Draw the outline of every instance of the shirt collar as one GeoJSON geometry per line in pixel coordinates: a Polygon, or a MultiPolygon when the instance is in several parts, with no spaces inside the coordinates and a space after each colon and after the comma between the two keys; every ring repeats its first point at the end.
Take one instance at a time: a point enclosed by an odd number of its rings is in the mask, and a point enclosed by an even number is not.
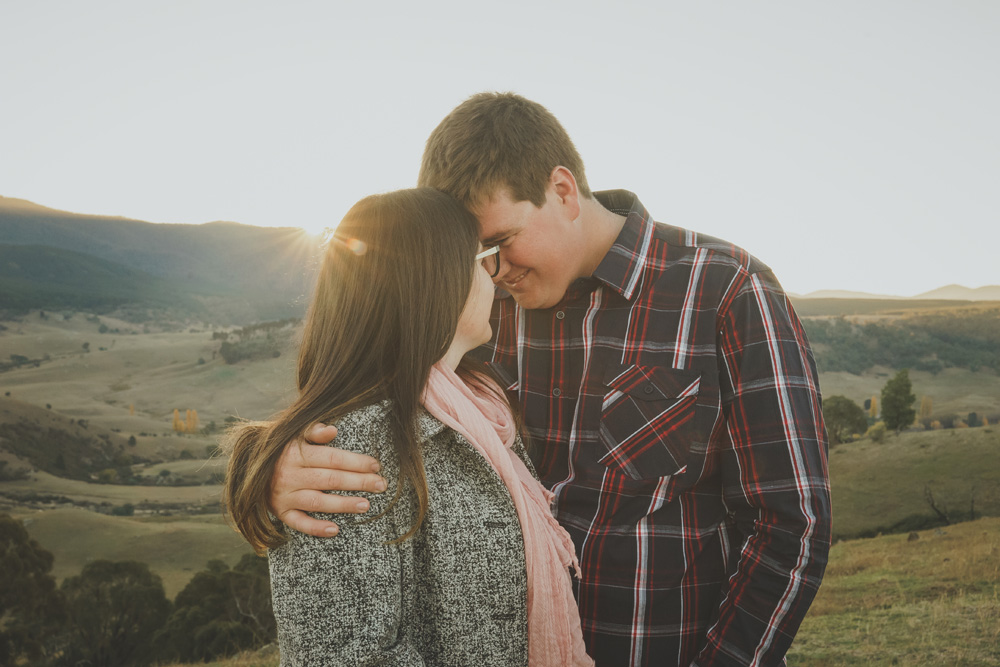
{"type": "Polygon", "coordinates": [[[626,216],[625,222],[614,243],[594,272],[593,277],[615,290],[625,298],[631,300],[638,290],[641,276],[646,265],[655,225],[648,212],[634,193],[624,190],[608,190],[594,193],[595,198],[607,209],[617,214],[626,216]]]}

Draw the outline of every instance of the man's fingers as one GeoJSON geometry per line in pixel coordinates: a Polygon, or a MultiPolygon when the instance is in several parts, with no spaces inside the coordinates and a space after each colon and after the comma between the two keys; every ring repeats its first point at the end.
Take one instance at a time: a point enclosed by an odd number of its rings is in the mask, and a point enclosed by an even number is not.
{"type": "Polygon", "coordinates": [[[315,468],[325,468],[344,471],[363,473],[369,473],[378,472],[380,468],[379,462],[372,457],[358,453],[346,451],[333,447],[318,445],[303,444],[299,447],[302,461],[301,466],[315,468]]]}
{"type": "Polygon", "coordinates": [[[306,431],[304,436],[309,442],[317,444],[327,444],[333,440],[337,433],[336,427],[332,426],[328,426],[321,423],[314,423],[306,431]]]}
{"type": "Polygon", "coordinates": [[[303,512],[296,510],[290,510],[280,517],[285,524],[297,531],[317,537],[330,537],[339,533],[339,527],[335,523],[312,518],[303,512]]]}
{"type": "Polygon", "coordinates": [[[296,511],[333,514],[358,514],[367,512],[370,508],[368,500],[364,498],[326,494],[321,492],[310,490],[302,490],[288,495],[286,499],[286,506],[290,508],[294,507],[296,511]]]}
{"type": "Polygon", "coordinates": [[[307,490],[380,493],[386,490],[386,481],[378,475],[371,473],[360,473],[309,467],[298,469],[295,478],[295,490],[307,490]]]}

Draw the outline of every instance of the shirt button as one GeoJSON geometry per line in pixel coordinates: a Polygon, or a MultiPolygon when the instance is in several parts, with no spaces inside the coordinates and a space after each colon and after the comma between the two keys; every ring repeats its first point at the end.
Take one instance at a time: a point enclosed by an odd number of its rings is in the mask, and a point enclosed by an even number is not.
{"type": "Polygon", "coordinates": [[[552,396],[559,397],[561,394],[561,390],[558,388],[554,388],[552,392],[552,396]]]}
{"type": "Polygon", "coordinates": [[[559,310],[561,311],[557,311],[555,315],[557,319],[561,320],[564,319],[565,315],[564,311],[559,310]]]}
{"type": "Polygon", "coordinates": [[[645,394],[649,394],[653,393],[653,388],[652,386],[647,384],[644,388],[643,390],[645,394]]]}

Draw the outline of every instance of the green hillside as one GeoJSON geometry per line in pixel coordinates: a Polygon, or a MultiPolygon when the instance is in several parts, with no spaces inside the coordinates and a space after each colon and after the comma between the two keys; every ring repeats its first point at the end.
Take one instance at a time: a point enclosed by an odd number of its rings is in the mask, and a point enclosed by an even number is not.
{"type": "Polygon", "coordinates": [[[879,532],[904,532],[943,524],[928,502],[928,490],[933,497],[935,505],[956,522],[968,520],[971,515],[1000,517],[1000,427],[984,427],[902,433],[898,436],[890,436],[881,444],[865,439],[836,446],[830,453],[830,471],[834,516],[834,538],[841,539],[873,535],[879,532]]]}
{"type": "Polygon", "coordinates": [[[74,251],[45,246],[0,244],[0,308],[21,311],[34,308],[51,309],[69,309],[102,312],[131,303],[140,303],[153,307],[175,306],[181,309],[194,307],[196,302],[165,280],[134,268],[74,251]]]}
{"type": "Polygon", "coordinates": [[[844,317],[832,319],[804,319],[803,323],[813,347],[818,367],[824,372],[844,371],[860,373],[876,365],[936,372],[946,368],[988,369],[1000,372],[1000,307],[972,310],[960,310],[930,313],[913,313],[903,317],[868,320],[854,320],[844,317]]]}

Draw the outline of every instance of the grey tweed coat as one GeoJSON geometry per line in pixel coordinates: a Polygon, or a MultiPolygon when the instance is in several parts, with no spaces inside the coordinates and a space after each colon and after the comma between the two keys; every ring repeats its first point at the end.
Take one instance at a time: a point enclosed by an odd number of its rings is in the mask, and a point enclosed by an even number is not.
{"type": "MultiPolygon", "coordinates": [[[[507,489],[491,465],[463,437],[423,411],[418,420],[417,435],[425,444],[423,451],[430,503],[421,529],[414,537],[393,546],[385,543],[405,533],[415,520],[417,504],[412,488],[406,487],[399,502],[383,516],[371,521],[386,508],[396,492],[398,461],[389,433],[387,401],[352,412],[337,422],[336,447],[370,455],[380,460],[388,488],[383,494],[350,494],[368,497],[372,507],[366,515],[314,515],[335,520],[342,532],[333,538],[316,538],[288,529],[289,541],[269,553],[273,604],[283,667],[295,665],[433,665],[522,666],[527,664],[526,576],[524,546],[519,521],[507,489]]],[[[514,449],[534,473],[519,438],[514,449]]]]}

